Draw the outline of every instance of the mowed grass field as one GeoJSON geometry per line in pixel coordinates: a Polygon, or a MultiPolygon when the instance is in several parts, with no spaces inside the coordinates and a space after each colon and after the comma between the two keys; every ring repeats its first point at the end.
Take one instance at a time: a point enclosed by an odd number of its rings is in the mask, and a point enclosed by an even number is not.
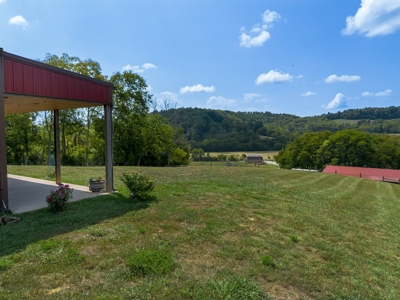
{"type": "MultiPolygon", "coordinates": [[[[308,172],[281,170],[272,166],[248,167],[222,167],[191,166],[179,168],[156,168],[116,167],[114,171],[118,193],[70,203],[67,210],[54,215],[44,210],[21,214],[22,222],[0,227],[0,299],[400,299],[400,186],[392,184],[336,175],[308,172]],[[128,193],[119,180],[120,174],[127,170],[137,170],[156,177],[157,185],[152,197],[146,202],[138,203],[127,198],[128,193]]],[[[62,167],[63,181],[85,185],[88,178],[103,173],[105,168],[62,167]]],[[[45,178],[46,167],[9,166],[8,173],[45,178]]]]}

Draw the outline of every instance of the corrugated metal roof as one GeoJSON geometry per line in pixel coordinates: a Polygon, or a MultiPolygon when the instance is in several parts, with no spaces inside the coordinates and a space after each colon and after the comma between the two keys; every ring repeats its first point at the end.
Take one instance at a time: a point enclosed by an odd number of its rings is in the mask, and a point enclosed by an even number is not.
{"type": "Polygon", "coordinates": [[[11,94],[58,99],[85,101],[99,103],[112,103],[112,99],[110,89],[114,88],[112,83],[96,79],[62,69],[39,62],[21,57],[3,51],[4,71],[4,93],[11,94]]]}

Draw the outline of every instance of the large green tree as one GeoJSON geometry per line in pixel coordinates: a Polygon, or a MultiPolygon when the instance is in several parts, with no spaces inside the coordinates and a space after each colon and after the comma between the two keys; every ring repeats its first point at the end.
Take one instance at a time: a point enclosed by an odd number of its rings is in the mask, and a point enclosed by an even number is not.
{"type": "MultiPolygon", "coordinates": [[[[102,114],[99,108],[92,107],[81,109],[70,109],[60,111],[61,152],[61,159],[64,164],[84,164],[89,165],[89,159],[90,129],[93,115],[102,114]],[[80,156],[83,146],[85,153],[84,157],[80,156]]],[[[103,75],[100,64],[92,59],[81,60],[80,58],[63,53],[61,56],[53,55],[48,53],[42,62],[61,68],[94,78],[106,81],[107,77],[103,75]]]]}

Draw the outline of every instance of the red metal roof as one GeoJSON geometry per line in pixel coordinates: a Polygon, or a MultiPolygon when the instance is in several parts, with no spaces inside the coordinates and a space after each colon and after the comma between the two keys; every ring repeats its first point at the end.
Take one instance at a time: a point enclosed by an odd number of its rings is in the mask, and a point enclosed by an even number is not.
{"type": "Polygon", "coordinates": [[[21,57],[3,51],[4,59],[4,93],[9,94],[25,95],[30,96],[72,100],[86,101],[98,103],[112,103],[112,93],[109,91],[113,89],[113,84],[108,82],[103,81],[92,78],[32,60],[21,57]]]}
{"type": "Polygon", "coordinates": [[[340,166],[336,166],[328,165],[323,171],[323,173],[337,174],[347,176],[357,177],[369,179],[374,180],[399,182],[400,178],[400,170],[388,169],[372,168],[356,167],[340,166]]]}

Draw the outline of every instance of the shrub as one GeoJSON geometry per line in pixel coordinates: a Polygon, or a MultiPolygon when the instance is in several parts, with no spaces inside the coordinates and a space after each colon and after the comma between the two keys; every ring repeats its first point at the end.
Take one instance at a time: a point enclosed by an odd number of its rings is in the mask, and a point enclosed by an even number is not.
{"type": "Polygon", "coordinates": [[[155,182],[154,178],[146,174],[141,173],[136,171],[131,171],[129,172],[125,172],[122,174],[121,181],[126,185],[130,192],[130,197],[139,200],[145,199],[148,195],[153,190],[155,186],[155,182]]]}
{"type": "Polygon", "coordinates": [[[129,260],[128,259],[127,265],[132,275],[140,275],[144,276],[149,275],[161,275],[169,273],[174,267],[174,262],[172,254],[164,249],[152,249],[148,250],[141,250],[133,254],[129,260]]]}
{"type": "Polygon", "coordinates": [[[73,196],[73,189],[69,187],[69,185],[60,184],[58,189],[55,191],[50,191],[50,194],[46,196],[46,201],[50,210],[51,211],[55,213],[64,210],[66,206],[67,201],[71,199],[73,196]]]}

